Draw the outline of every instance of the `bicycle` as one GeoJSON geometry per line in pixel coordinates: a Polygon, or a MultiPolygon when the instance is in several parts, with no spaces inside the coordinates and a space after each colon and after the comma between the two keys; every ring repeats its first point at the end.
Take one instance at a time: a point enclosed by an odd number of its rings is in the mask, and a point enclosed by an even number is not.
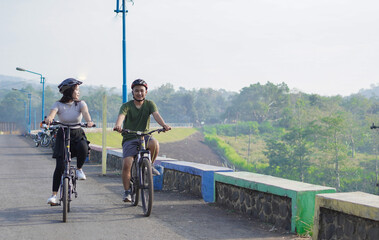
{"type": "Polygon", "coordinates": [[[47,147],[50,143],[51,139],[50,138],[50,133],[48,129],[49,128],[44,128],[44,129],[37,133],[37,134],[34,139],[35,145],[37,148],[39,145],[43,147],[47,147]]]}
{"type": "MultiPolygon", "coordinates": [[[[63,222],[67,222],[67,215],[70,210],[70,204],[73,199],[72,198],[73,194],[77,199],[78,194],[76,188],[76,180],[77,182],[76,170],[77,170],[75,166],[71,166],[70,138],[70,131],[72,127],[78,126],[83,127],[87,127],[87,124],[82,123],[74,124],[65,124],[57,121],[53,121],[50,125],[58,125],[62,128],[63,132],[64,152],[64,162],[65,168],[62,177],[60,187],[60,194],[59,205],[63,205],[63,222]]],[[[96,127],[95,123],[92,127],[96,127]]]]}
{"type": "Polygon", "coordinates": [[[51,142],[50,143],[51,148],[54,150],[56,141],[56,137],[58,129],[59,128],[51,128],[50,133],[51,142]]]}
{"type": "Polygon", "coordinates": [[[130,190],[131,188],[131,202],[132,206],[137,206],[139,202],[139,196],[141,196],[142,207],[143,211],[143,215],[147,217],[150,216],[152,209],[154,194],[153,178],[152,169],[151,155],[150,151],[146,149],[145,136],[151,136],[155,132],[165,132],[165,128],[160,128],[146,133],[139,131],[134,131],[126,129],[123,129],[121,133],[127,133],[136,135],[139,140],[138,154],[134,158],[131,169],[130,190]]]}

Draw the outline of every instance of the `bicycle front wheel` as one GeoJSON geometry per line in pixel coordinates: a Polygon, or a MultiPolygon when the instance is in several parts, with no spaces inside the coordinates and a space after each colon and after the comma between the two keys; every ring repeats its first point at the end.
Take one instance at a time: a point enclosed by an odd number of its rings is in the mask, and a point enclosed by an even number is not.
{"type": "Polygon", "coordinates": [[[47,147],[50,143],[51,140],[49,136],[45,134],[42,138],[40,143],[42,147],[47,147]]]}
{"type": "Polygon", "coordinates": [[[152,208],[153,200],[153,180],[151,163],[149,158],[145,157],[144,156],[141,166],[141,184],[142,182],[141,191],[141,196],[142,206],[144,214],[145,217],[150,216],[152,208]]]}
{"type": "Polygon", "coordinates": [[[66,222],[67,220],[67,214],[69,210],[68,195],[68,187],[69,183],[68,178],[64,178],[63,183],[62,189],[63,193],[62,199],[63,201],[63,222],[66,222]]]}
{"type": "Polygon", "coordinates": [[[137,169],[136,165],[136,161],[133,161],[132,167],[131,170],[131,179],[130,183],[131,195],[131,203],[133,206],[137,206],[139,201],[139,196],[140,190],[138,184],[137,169]]]}

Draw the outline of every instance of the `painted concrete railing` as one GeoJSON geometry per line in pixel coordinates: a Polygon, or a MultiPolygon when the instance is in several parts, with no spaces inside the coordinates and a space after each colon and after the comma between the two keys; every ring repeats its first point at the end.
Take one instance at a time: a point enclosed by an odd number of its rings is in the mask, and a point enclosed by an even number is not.
{"type": "Polygon", "coordinates": [[[188,191],[193,193],[202,197],[205,202],[215,202],[215,190],[214,179],[215,173],[220,172],[232,172],[233,170],[229,168],[224,167],[220,167],[190,162],[182,161],[162,161],[160,165],[164,168],[163,181],[163,190],[171,190],[188,191]]]}
{"type": "Polygon", "coordinates": [[[233,172],[229,173],[215,173],[215,182],[217,193],[216,202],[238,210],[242,213],[247,214],[262,221],[270,223],[280,228],[303,234],[312,230],[315,201],[316,194],[321,193],[333,193],[337,191],[333,188],[320,186],[264,175],[248,172],[233,172]]]}
{"type": "MultiPolygon", "coordinates": [[[[326,229],[334,228],[328,225],[330,220],[325,220],[324,209],[343,212],[349,215],[353,213],[341,211],[345,208],[341,202],[343,198],[334,197],[333,200],[324,200],[343,193],[336,193],[334,188],[320,186],[264,175],[247,172],[233,172],[232,169],[176,160],[162,157],[158,157],[155,162],[155,167],[161,172],[161,176],[154,176],[154,190],[175,190],[189,192],[203,198],[205,202],[215,202],[220,205],[235,209],[242,213],[265,222],[273,224],[277,227],[301,234],[310,233],[314,222],[314,233],[315,239],[324,239],[326,229]],[[334,209],[329,202],[333,202],[334,209]]],[[[122,151],[118,149],[107,149],[107,169],[120,170],[122,166],[122,151]]],[[[378,232],[379,202],[372,206],[375,210],[369,210],[377,215],[372,219],[367,230],[371,235],[378,232]]],[[[101,163],[102,151],[101,147],[92,145],[90,161],[101,163]]],[[[360,199],[351,203],[350,208],[365,209],[358,206],[367,204],[367,199],[360,199]]],[[[375,199],[379,197],[370,195],[369,199],[375,199]]],[[[358,214],[359,219],[367,217],[358,214]]],[[[343,231],[348,231],[345,227],[343,231]]]]}
{"type": "Polygon", "coordinates": [[[316,196],[315,215],[313,235],[313,239],[351,239],[358,240],[362,239],[371,240],[375,240],[379,239],[379,196],[374,195],[361,192],[345,192],[347,193],[321,194],[316,196]]]}

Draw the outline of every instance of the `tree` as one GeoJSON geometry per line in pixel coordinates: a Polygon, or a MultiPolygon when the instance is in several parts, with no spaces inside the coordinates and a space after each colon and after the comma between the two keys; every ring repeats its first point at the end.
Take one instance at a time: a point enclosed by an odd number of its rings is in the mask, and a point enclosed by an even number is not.
{"type": "Polygon", "coordinates": [[[277,173],[279,169],[282,177],[286,177],[292,179],[297,179],[301,181],[305,180],[306,171],[310,164],[310,156],[312,152],[311,150],[313,143],[307,140],[307,136],[311,135],[311,130],[295,127],[286,132],[278,141],[276,138],[272,138],[267,141],[267,147],[264,153],[269,160],[269,164],[271,169],[275,169],[277,173]]]}
{"type": "Polygon", "coordinates": [[[87,94],[81,98],[87,103],[90,114],[94,121],[102,121],[103,103],[103,99],[102,97],[105,93],[107,96],[107,122],[114,122],[117,118],[120,108],[122,104],[122,100],[121,95],[114,93],[115,88],[108,89],[102,86],[95,88],[91,87],[86,90],[87,94]]]}
{"type": "Polygon", "coordinates": [[[289,97],[288,96],[289,90],[288,86],[284,83],[277,85],[269,82],[265,84],[267,85],[262,85],[259,83],[251,85],[242,89],[240,94],[236,95],[232,102],[232,104],[227,110],[227,115],[236,119],[238,113],[241,121],[256,121],[259,123],[269,120],[274,120],[276,121],[280,119],[282,115],[282,111],[288,104],[289,97]]]}
{"type": "Polygon", "coordinates": [[[342,112],[338,112],[326,117],[322,118],[321,121],[323,125],[323,135],[325,142],[324,148],[331,154],[331,159],[334,164],[335,171],[336,185],[337,191],[341,187],[340,184],[340,170],[339,172],[341,162],[347,158],[346,150],[346,146],[344,136],[345,130],[344,132],[345,126],[344,117],[342,112]]]}

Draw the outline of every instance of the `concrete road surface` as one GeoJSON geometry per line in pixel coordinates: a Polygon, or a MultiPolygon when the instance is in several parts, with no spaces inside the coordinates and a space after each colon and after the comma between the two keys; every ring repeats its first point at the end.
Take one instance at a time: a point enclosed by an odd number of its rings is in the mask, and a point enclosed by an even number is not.
{"type": "Polygon", "coordinates": [[[141,207],[132,207],[128,204],[121,201],[122,187],[119,174],[115,173],[110,173],[105,176],[101,176],[101,166],[90,164],[84,165],[84,170],[87,175],[87,180],[78,182],[78,198],[73,200],[67,223],[62,222],[62,206],[51,207],[45,203],[51,192],[52,176],[56,160],[51,158],[51,150],[47,148],[36,148],[31,140],[22,136],[8,135],[0,135],[0,239],[48,239],[87,240],[102,239],[176,239],[292,239],[296,239],[295,235],[274,230],[270,226],[250,220],[244,217],[212,204],[205,203],[199,198],[186,194],[171,192],[155,192],[153,211],[150,217],[143,217],[141,207]]]}

